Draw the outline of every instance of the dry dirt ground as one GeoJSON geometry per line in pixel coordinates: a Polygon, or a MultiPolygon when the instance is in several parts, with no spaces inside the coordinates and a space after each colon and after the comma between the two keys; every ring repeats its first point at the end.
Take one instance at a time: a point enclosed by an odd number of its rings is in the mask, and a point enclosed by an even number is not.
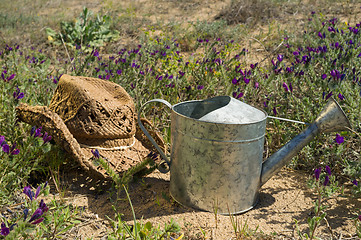
{"type": "MultiPolygon", "coordinates": [[[[257,233],[264,233],[271,239],[298,239],[295,223],[297,219],[301,231],[307,232],[307,218],[313,216],[313,203],[316,199],[313,191],[307,188],[306,183],[309,177],[304,173],[291,170],[285,168],[269,180],[260,190],[260,197],[259,202],[254,209],[234,217],[238,222],[238,228],[250,233],[257,229],[257,233]]],[[[157,171],[150,175],[129,185],[129,193],[136,215],[137,219],[142,219],[143,223],[150,221],[157,227],[158,223],[162,227],[172,219],[176,221],[180,226],[185,239],[236,239],[230,216],[218,215],[214,213],[201,211],[182,206],[173,200],[169,194],[169,174],[163,174],[157,171]]],[[[105,237],[110,229],[106,216],[114,218],[113,204],[119,212],[124,214],[123,219],[132,226],[133,222],[132,213],[125,192],[120,194],[120,200],[116,203],[110,200],[107,186],[102,188],[103,193],[98,195],[100,187],[80,171],[73,171],[64,175],[64,186],[68,186],[64,199],[69,203],[84,209],[82,223],[74,228],[69,232],[70,236],[79,239],[85,239],[90,236],[97,240],[105,237]]],[[[361,200],[348,197],[344,196],[336,196],[330,199],[326,203],[329,207],[327,211],[327,223],[323,222],[316,235],[325,239],[349,239],[355,236],[354,219],[353,211],[361,206],[361,200]]]]}
{"type": "MultiPolygon", "coordinates": [[[[301,231],[307,232],[307,218],[313,215],[313,203],[316,198],[312,191],[306,187],[306,182],[309,176],[301,172],[297,172],[284,168],[260,189],[260,201],[255,208],[243,214],[236,216],[240,228],[262,232],[274,238],[289,239],[298,238],[295,229],[295,219],[299,222],[301,231]]],[[[129,192],[137,218],[142,219],[144,223],[149,221],[162,226],[172,218],[183,227],[181,231],[185,234],[184,239],[231,239],[235,237],[230,217],[191,209],[180,205],[169,197],[169,174],[162,174],[157,171],[135,183],[130,183],[129,192]]],[[[69,238],[84,239],[91,237],[102,240],[110,229],[106,216],[114,217],[112,206],[113,202],[109,200],[108,190],[105,186],[100,195],[98,187],[80,170],[62,173],[63,185],[66,189],[64,199],[75,206],[84,207],[81,224],[73,228],[69,233],[69,238]]],[[[188,0],[182,1],[166,0],[154,1],[137,0],[133,1],[120,1],[120,5],[124,9],[131,7],[151,22],[161,21],[165,19],[178,21],[213,20],[230,1],[194,1],[188,0]]],[[[361,206],[361,200],[338,196],[328,200],[328,223],[323,222],[316,235],[326,239],[333,237],[339,239],[350,238],[354,236],[355,230],[352,218],[353,211],[361,206]]],[[[107,3],[111,8],[112,1],[98,1],[94,0],[80,1],[55,1],[48,2],[46,14],[56,11],[62,4],[66,4],[66,8],[79,12],[83,6],[87,6],[91,9],[95,10],[107,3]]],[[[122,193],[121,199],[116,205],[118,212],[123,213],[123,220],[133,223],[131,209],[124,193],[122,193]]],[[[334,10],[337,15],[341,9],[348,7],[330,4],[330,15],[334,10]]],[[[306,19],[296,12],[292,12],[287,16],[302,19],[306,19]]],[[[300,7],[312,10],[312,6],[306,4],[300,7]]],[[[353,14],[360,14],[359,7],[356,3],[357,7],[353,14]]],[[[54,197],[58,198],[57,192],[53,190],[54,197]]],[[[340,15],[344,19],[351,15],[340,15]]]]}

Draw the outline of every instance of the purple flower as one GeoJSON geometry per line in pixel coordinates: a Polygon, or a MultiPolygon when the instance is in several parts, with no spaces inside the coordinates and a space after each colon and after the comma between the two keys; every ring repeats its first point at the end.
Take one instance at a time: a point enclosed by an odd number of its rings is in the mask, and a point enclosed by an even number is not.
{"type": "Polygon", "coordinates": [[[328,21],[333,25],[335,25],[338,20],[337,18],[334,18],[328,21]]]}
{"type": "Polygon", "coordinates": [[[282,70],[282,68],[277,69],[276,67],[274,70],[275,75],[276,74],[279,74],[282,70]]]}
{"type": "Polygon", "coordinates": [[[361,215],[359,215],[358,218],[359,221],[361,221],[361,215]]]}
{"type": "Polygon", "coordinates": [[[344,142],[344,139],[341,135],[337,134],[336,135],[335,142],[338,144],[340,144],[344,142]]]}
{"type": "Polygon", "coordinates": [[[339,92],[338,97],[340,100],[344,100],[344,96],[340,93],[339,92]]]}
{"type": "Polygon", "coordinates": [[[12,80],[15,76],[17,74],[13,74],[11,75],[7,78],[7,82],[8,81],[12,80]]]}
{"type": "Polygon", "coordinates": [[[289,90],[289,89],[286,83],[284,81],[282,85],[282,86],[285,90],[287,93],[289,90]]]}
{"type": "Polygon", "coordinates": [[[43,135],[43,144],[47,144],[46,143],[50,142],[50,141],[52,138],[53,137],[47,134],[49,133],[45,132],[43,135]]]}
{"type": "Polygon", "coordinates": [[[256,82],[255,81],[254,88],[258,89],[259,88],[259,84],[260,83],[256,82]]]}
{"type": "Polygon", "coordinates": [[[41,209],[43,213],[46,213],[49,209],[45,203],[43,199],[42,199],[39,204],[39,208],[41,209]]]}
{"type": "Polygon", "coordinates": [[[118,75],[121,75],[122,74],[122,70],[120,69],[118,69],[117,72],[118,75]]]}
{"type": "Polygon", "coordinates": [[[49,209],[45,203],[43,199],[42,199],[39,204],[39,207],[37,208],[28,222],[31,222],[31,224],[37,224],[43,221],[44,219],[45,218],[41,217],[44,213],[46,213],[49,209]]]}
{"type": "Polygon", "coordinates": [[[93,52],[93,56],[98,57],[99,57],[99,53],[97,49],[96,48],[93,52]]]}
{"type": "Polygon", "coordinates": [[[10,149],[9,145],[5,143],[5,144],[2,145],[2,148],[3,152],[10,154],[8,153],[10,153],[10,149]]]}
{"type": "Polygon", "coordinates": [[[280,54],[277,56],[277,58],[278,62],[282,62],[284,58],[284,56],[280,54]]]}
{"type": "Polygon", "coordinates": [[[316,179],[318,181],[320,177],[321,172],[321,168],[316,168],[314,171],[314,176],[316,179]]]}
{"type": "Polygon", "coordinates": [[[233,94],[232,94],[234,98],[238,99],[242,97],[243,97],[244,94],[242,92],[238,94],[236,93],[238,92],[233,92],[233,94]]]}
{"type": "Polygon", "coordinates": [[[293,92],[293,88],[292,83],[289,83],[289,88],[290,92],[293,92]]]}
{"type": "Polygon", "coordinates": [[[13,92],[13,95],[14,99],[18,99],[16,100],[21,99],[24,97],[24,93],[20,91],[21,90],[17,87],[16,86],[17,90],[13,92]]]}
{"type": "Polygon", "coordinates": [[[92,153],[95,158],[98,159],[100,158],[100,155],[98,149],[94,149],[96,150],[91,150],[92,153]]]}
{"type": "Polygon", "coordinates": [[[331,70],[330,74],[333,78],[333,79],[337,80],[341,79],[341,75],[340,71],[339,71],[335,69],[334,69],[332,70],[331,70]]]}
{"type": "Polygon", "coordinates": [[[271,62],[273,65],[274,66],[276,67],[277,65],[274,61],[274,59],[272,59],[271,62]]]}
{"type": "Polygon", "coordinates": [[[325,170],[329,176],[330,175],[332,174],[331,171],[330,167],[327,165],[325,166],[325,170]]]}
{"type": "Polygon", "coordinates": [[[41,185],[39,185],[36,191],[34,198],[36,199],[37,198],[39,194],[41,189],[41,185]]]}
{"type": "Polygon", "coordinates": [[[10,229],[7,227],[6,227],[5,223],[1,223],[1,230],[0,234],[3,236],[7,236],[10,232],[10,229]]]}
{"type": "Polygon", "coordinates": [[[232,80],[232,84],[237,85],[238,83],[238,82],[237,78],[233,78],[232,80]]]}
{"type": "Polygon", "coordinates": [[[327,175],[326,174],[325,179],[323,183],[324,186],[327,186],[329,182],[329,176],[327,175]]]}
{"type": "Polygon", "coordinates": [[[322,78],[323,80],[327,78],[327,74],[322,74],[322,78]]]}
{"type": "Polygon", "coordinates": [[[318,36],[322,39],[324,39],[326,36],[324,32],[323,34],[320,32],[318,32],[318,36]]]}
{"type": "Polygon", "coordinates": [[[277,115],[277,111],[275,106],[272,110],[273,110],[273,114],[276,116],[277,115]]]}
{"type": "Polygon", "coordinates": [[[44,217],[40,217],[42,218],[39,218],[31,223],[31,224],[35,224],[33,225],[40,223],[44,220],[44,217]]]}
{"type": "Polygon", "coordinates": [[[32,202],[34,195],[35,194],[31,191],[31,187],[29,186],[25,186],[23,192],[23,193],[27,195],[32,202]]]}
{"type": "Polygon", "coordinates": [[[31,222],[37,219],[43,215],[43,212],[41,208],[36,209],[35,211],[28,222],[31,222]]]}
{"type": "Polygon", "coordinates": [[[13,144],[11,148],[10,147],[9,145],[5,143],[5,144],[2,145],[2,149],[3,151],[4,152],[8,154],[15,155],[19,154],[20,150],[18,149],[16,149],[16,143],[13,144]]]}
{"type": "Polygon", "coordinates": [[[198,85],[197,88],[199,90],[201,90],[205,87],[202,85],[198,85]]]}
{"type": "Polygon", "coordinates": [[[43,136],[42,135],[41,131],[42,129],[42,127],[40,127],[36,129],[34,134],[34,138],[39,137],[43,136]]]}
{"type": "Polygon", "coordinates": [[[361,51],[357,56],[357,57],[361,57],[361,51]]]}
{"type": "Polygon", "coordinates": [[[251,80],[245,77],[243,78],[245,79],[243,79],[246,84],[249,84],[250,81],[251,80]]]}
{"type": "Polygon", "coordinates": [[[328,30],[330,32],[334,32],[335,34],[336,30],[332,27],[329,27],[328,30]]]}
{"type": "Polygon", "coordinates": [[[358,186],[358,181],[356,179],[351,182],[356,186],[358,186]]]}
{"type": "Polygon", "coordinates": [[[253,69],[257,67],[258,63],[254,64],[250,64],[250,68],[253,69]]]}
{"type": "Polygon", "coordinates": [[[20,152],[20,150],[18,149],[14,149],[11,151],[11,155],[18,155],[20,152]]]}
{"type": "Polygon", "coordinates": [[[302,62],[306,63],[305,64],[309,62],[310,62],[311,58],[307,55],[303,55],[305,56],[302,56],[302,62]]]}
{"type": "Polygon", "coordinates": [[[328,100],[333,94],[332,90],[331,92],[328,93],[326,97],[326,100],[328,100]]]}

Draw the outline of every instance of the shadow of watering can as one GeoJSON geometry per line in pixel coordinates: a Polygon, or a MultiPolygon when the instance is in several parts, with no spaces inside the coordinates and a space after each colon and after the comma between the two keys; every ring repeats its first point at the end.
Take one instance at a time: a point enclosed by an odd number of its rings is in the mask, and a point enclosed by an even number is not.
{"type": "Polygon", "coordinates": [[[142,106],[138,114],[138,124],[158,151],[166,163],[158,169],[162,172],[166,172],[165,165],[169,165],[170,173],[170,194],[178,202],[186,206],[208,211],[216,211],[221,214],[238,214],[249,210],[258,203],[258,193],[261,186],[267,181],[318,134],[344,130],[351,128],[349,121],[336,101],[331,98],[315,121],[303,131],[265,161],[263,162],[264,139],[266,127],[267,113],[240,101],[228,96],[220,96],[201,101],[196,100],[184,102],[173,105],[164,100],[156,99],[149,101],[142,106]],[[171,155],[170,160],[152,138],[139,120],[143,107],[152,102],[160,102],[168,106],[171,110],[171,155]]]}

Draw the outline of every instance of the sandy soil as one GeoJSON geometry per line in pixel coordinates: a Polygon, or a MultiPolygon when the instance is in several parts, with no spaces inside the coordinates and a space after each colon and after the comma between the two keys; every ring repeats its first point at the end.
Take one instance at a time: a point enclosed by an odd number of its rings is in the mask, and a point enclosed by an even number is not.
{"type": "MultiPolygon", "coordinates": [[[[233,217],[238,221],[238,229],[244,229],[246,233],[251,233],[256,230],[257,234],[269,239],[298,239],[295,223],[297,219],[301,232],[308,232],[307,219],[313,216],[313,202],[317,199],[312,190],[305,187],[309,176],[303,173],[285,168],[269,180],[260,190],[260,200],[253,210],[233,217]]],[[[156,226],[163,226],[173,218],[182,228],[181,232],[184,233],[184,239],[235,239],[235,232],[231,221],[231,217],[189,208],[181,205],[174,201],[169,194],[169,174],[162,174],[157,171],[150,175],[129,185],[129,193],[136,215],[137,219],[142,219],[142,223],[151,222],[156,226]]],[[[132,212],[124,191],[120,195],[120,200],[116,203],[110,200],[109,188],[98,186],[79,170],[64,175],[64,186],[69,186],[64,199],[69,203],[84,208],[82,224],[74,228],[69,232],[70,236],[80,239],[91,237],[98,239],[105,237],[110,229],[106,216],[113,218],[115,213],[112,209],[113,204],[119,212],[124,214],[123,218],[129,225],[133,224],[132,212]],[[98,194],[101,187],[104,193],[98,194]]],[[[323,222],[317,232],[316,236],[326,239],[338,239],[351,238],[355,236],[353,217],[353,211],[361,205],[361,200],[348,197],[344,196],[336,196],[327,200],[327,222],[323,222]]],[[[115,194],[114,189],[111,193],[115,194]]],[[[254,239],[257,235],[250,238],[254,239]]]]}

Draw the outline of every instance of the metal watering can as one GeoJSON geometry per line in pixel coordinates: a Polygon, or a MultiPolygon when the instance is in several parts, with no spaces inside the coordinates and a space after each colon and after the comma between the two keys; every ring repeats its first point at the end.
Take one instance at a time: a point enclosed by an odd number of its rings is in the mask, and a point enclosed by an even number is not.
{"type": "MultiPolygon", "coordinates": [[[[227,96],[219,96],[205,100],[186,101],[173,105],[162,99],[156,99],[146,102],[138,112],[138,124],[158,151],[170,169],[170,194],[179,203],[186,206],[212,212],[216,211],[221,214],[238,214],[249,210],[257,204],[259,189],[267,181],[318,134],[344,130],[351,128],[349,121],[341,108],[334,99],[330,99],[315,121],[303,131],[265,161],[263,162],[264,139],[266,127],[267,113],[231,97],[227,96]],[[170,160],[153,139],[140,121],[140,115],[144,106],[152,102],[160,102],[171,108],[171,155],[170,160]]],[[[165,168],[159,168],[163,173],[165,168]]]]}

